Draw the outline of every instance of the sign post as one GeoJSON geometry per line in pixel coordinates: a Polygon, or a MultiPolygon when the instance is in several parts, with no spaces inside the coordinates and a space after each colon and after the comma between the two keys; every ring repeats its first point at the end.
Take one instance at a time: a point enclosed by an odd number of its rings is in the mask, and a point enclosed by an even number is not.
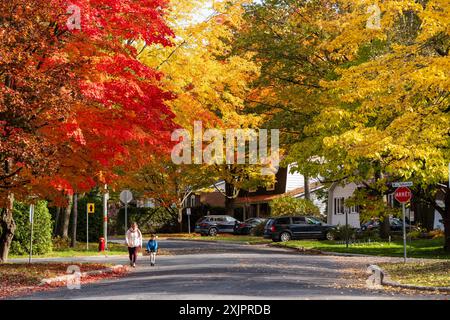
{"type": "Polygon", "coordinates": [[[187,216],[188,220],[188,231],[189,235],[191,233],[190,228],[190,220],[191,212],[191,208],[187,208],[186,211],[187,216]]]}
{"type": "Polygon", "coordinates": [[[346,227],[346,248],[350,247],[349,246],[349,229],[348,218],[348,214],[349,208],[348,208],[344,206],[345,215],[346,227]]]}
{"type": "Polygon", "coordinates": [[[34,218],[34,204],[31,204],[30,207],[29,216],[31,228],[30,237],[30,243],[29,258],[29,262],[31,265],[32,255],[32,250],[33,236],[34,218]]]}
{"type": "MultiPolygon", "coordinates": [[[[398,187],[395,192],[394,196],[396,200],[402,204],[403,229],[403,234],[404,256],[404,263],[406,263],[407,256],[406,241],[406,221],[405,204],[411,200],[412,195],[411,191],[407,186],[401,185],[403,183],[397,183],[395,184],[399,186],[398,187]]],[[[411,183],[407,183],[411,185],[413,184],[411,183]]]]}
{"type": "Polygon", "coordinates": [[[87,204],[86,217],[86,249],[88,252],[89,248],[89,214],[91,214],[95,212],[95,204],[93,203],[89,203],[87,204]]]}
{"type": "Polygon", "coordinates": [[[105,186],[105,192],[103,196],[103,234],[105,241],[105,250],[108,250],[107,232],[108,214],[108,208],[107,208],[109,196],[109,195],[106,183],[105,186]]]}
{"type": "Polygon", "coordinates": [[[121,202],[125,204],[125,225],[124,223],[125,229],[124,228],[126,234],[128,228],[127,215],[127,206],[128,204],[133,198],[131,191],[127,190],[123,190],[120,194],[120,198],[121,202]]]}

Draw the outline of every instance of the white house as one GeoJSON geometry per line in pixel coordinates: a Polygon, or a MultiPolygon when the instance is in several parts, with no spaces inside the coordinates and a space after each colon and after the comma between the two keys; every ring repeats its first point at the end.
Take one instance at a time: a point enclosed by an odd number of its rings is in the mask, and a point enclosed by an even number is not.
{"type": "MultiPolygon", "coordinates": [[[[346,225],[346,217],[348,220],[348,224],[353,227],[360,228],[362,222],[359,214],[359,210],[358,206],[346,207],[344,201],[353,196],[353,194],[358,187],[364,188],[364,186],[353,183],[343,184],[335,183],[328,189],[328,200],[327,223],[334,225],[346,225]]],[[[435,211],[434,224],[434,229],[439,229],[444,230],[442,218],[438,211],[435,211]]],[[[386,200],[392,207],[395,201],[394,194],[392,193],[387,196],[386,200]]],[[[411,221],[414,221],[414,212],[407,212],[407,217],[411,217],[411,221]]],[[[440,200],[437,200],[438,205],[440,200]]]]}
{"type": "Polygon", "coordinates": [[[333,225],[346,225],[346,219],[348,219],[348,224],[353,227],[360,228],[360,220],[359,211],[356,206],[350,207],[345,207],[345,200],[351,197],[357,188],[358,188],[358,184],[353,183],[342,185],[334,182],[328,191],[328,202],[327,223],[333,225]],[[346,216],[346,212],[348,213],[346,216]]]}

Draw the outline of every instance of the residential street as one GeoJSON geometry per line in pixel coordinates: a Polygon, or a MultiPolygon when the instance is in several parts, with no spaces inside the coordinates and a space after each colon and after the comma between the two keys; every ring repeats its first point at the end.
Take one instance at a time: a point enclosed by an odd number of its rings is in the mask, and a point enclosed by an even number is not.
{"type": "MultiPolygon", "coordinates": [[[[171,256],[159,256],[155,267],[150,267],[147,257],[140,257],[138,267],[125,277],[82,286],[80,290],[69,290],[65,288],[40,293],[20,298],[25,299],[148,299],[412,299],[448,299],[448,295],[393,293],[383,291],[369,290],[365,288],[364,273],[368,264],[389,260],[397,260],[393,258],[365,257],[344,257],[313,255],[303,255],[281,249],[261,245],[253,246],[239,244],[176,240],[160,240],[160,247],[171,252],[171,256]]],[[[61,262],[74,261],[108,262],[116,264],[127,264],[127,258],[123,256],[114,257],[96,257],[45,259],[35,261],[57,261],[61,262]]],[[[12,260],[17,263],[22,260],[12,260]]]]}

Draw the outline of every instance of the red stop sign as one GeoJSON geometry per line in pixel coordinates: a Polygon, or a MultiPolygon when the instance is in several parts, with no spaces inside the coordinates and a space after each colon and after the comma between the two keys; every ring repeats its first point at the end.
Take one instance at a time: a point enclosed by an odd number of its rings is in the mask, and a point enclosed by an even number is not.
{"type": "Polygon", "coordinates": [[[411,190],[407,187],[400,187],[396,189],[394,196],[397,201],[401,203],[405,203],[409,202],[412,196],[411,190]]]}

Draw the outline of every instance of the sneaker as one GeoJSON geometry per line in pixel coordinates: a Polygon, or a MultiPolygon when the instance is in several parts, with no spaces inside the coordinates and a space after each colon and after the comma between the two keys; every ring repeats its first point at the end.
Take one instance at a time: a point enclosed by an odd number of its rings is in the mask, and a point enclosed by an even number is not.
{"type": "Polygon", "coordinates": [[[132,265],[133,268],[136,268],[136,264],[134,262],[132,265]]]}
{"type": "Polygon", "coordinates": [[[131,262],[130,261],[130,266],[133,267],[133,263],[131,262]]]}
{"type": "Polygon", "coordinates": [[[155,266],[155,264],[153,263],[151,263],[151,266],[155,266]]]}

